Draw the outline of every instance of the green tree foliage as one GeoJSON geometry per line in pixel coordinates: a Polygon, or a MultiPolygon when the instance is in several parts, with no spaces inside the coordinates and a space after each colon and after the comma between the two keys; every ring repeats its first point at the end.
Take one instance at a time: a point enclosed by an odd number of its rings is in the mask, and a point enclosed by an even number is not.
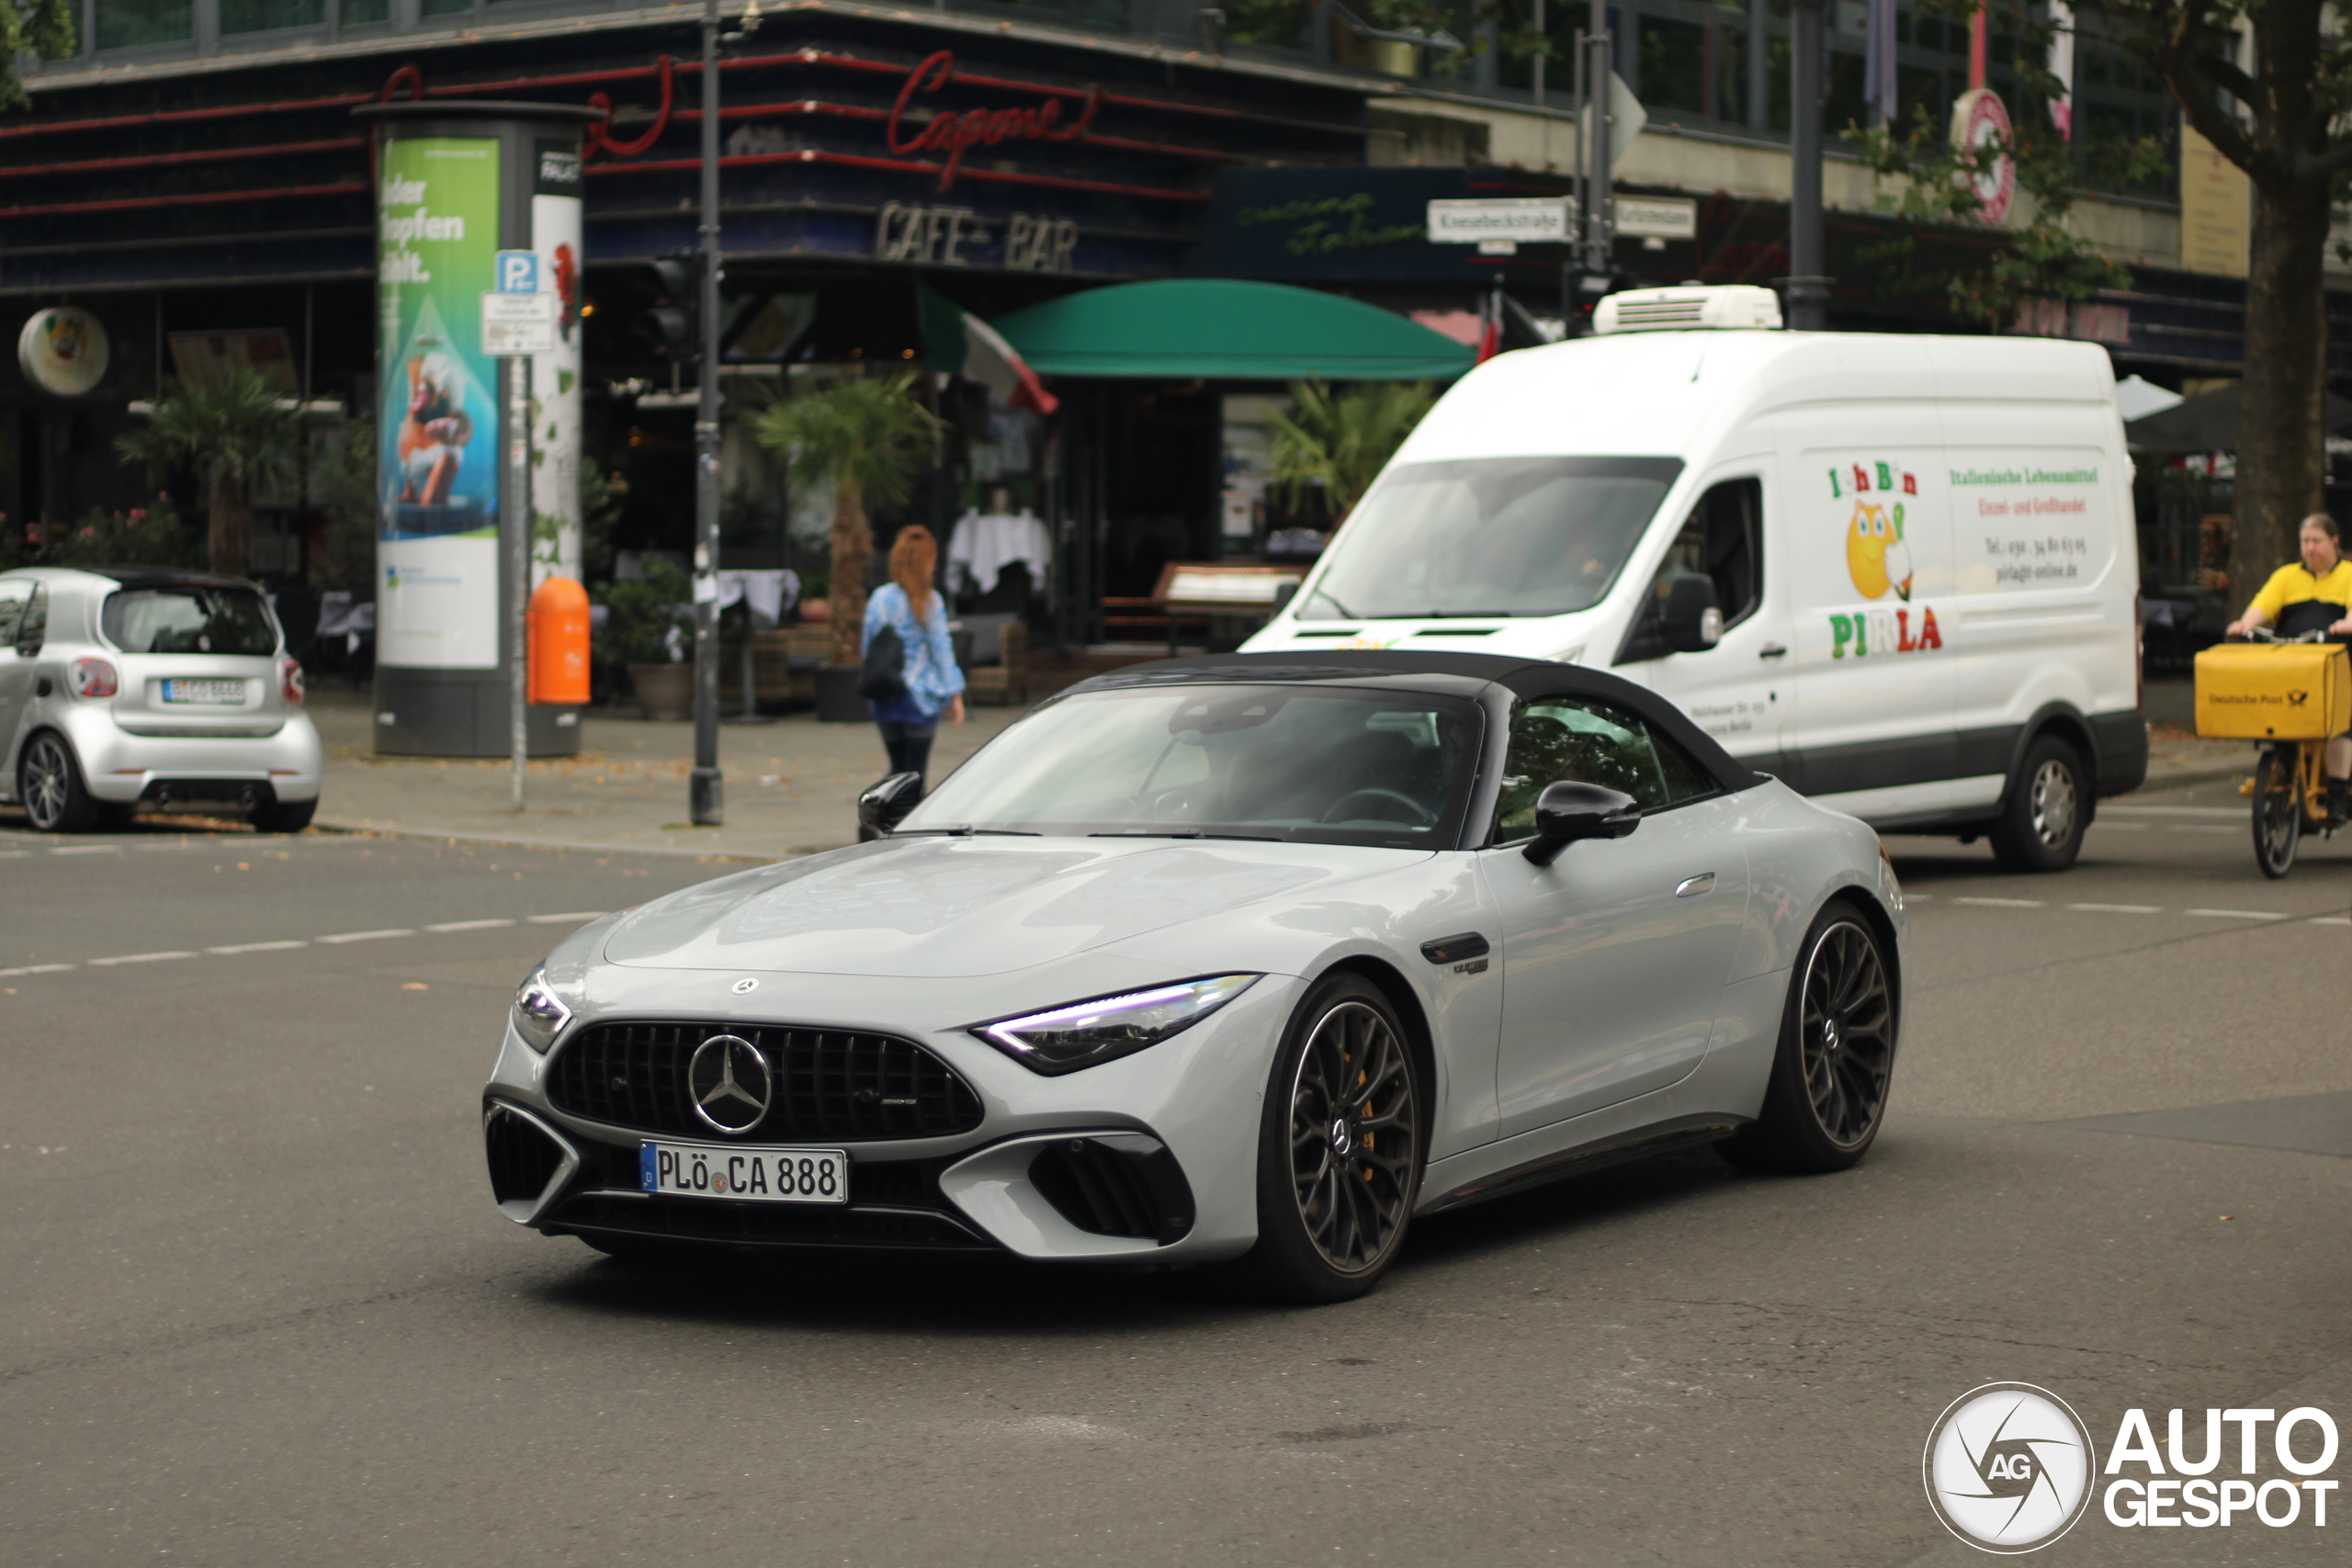
{"type": "Polygon", "coordinates": [[[0,571],[22,566],[138,565],[185,568],[201,565],[201,543],[195,531],[184,523],[168,494],[161,494],[144,505],[122,511],[92,511],[78,523],[24,533],[11,529],[0,537],[0,571]]]}
{"type": "Polygon", "coordinates": [[[310,492],[324,513],[322,549],[312,567],[312,581],[322,589],[349,592],[363,599],[372,598],[379,509],[379,464],[375,423],[364,420],[343,423],[325,446],[310,478],[310,492]]]}
{"type": "Polygon", "coordinates": [[[2352,11],[2317,0],[2084,0],[2082,12],[2099,17],[2125,47],[2163,76],[2188,123],[2249,177],[2254,192],[2235,493],[2237,519],[2230,571],[2239,604],[2279,562],[2294,559],[2297,525],[2323,502],[2325,459],[2321,414],[2325,380],[2324,267],[2332,204],[2352,194],[2352,11]],[[2251,67],[2240,64],[2239,38],[2249,39],[2251,67]]]}
{"type": "Polygon", "coordinates": [[[256,485],[283,483],[294,471],[302,436],[301,414],[283,403],[273,388],[252,371],[240,370],[218,380],[190,381],[174,385],[155,405],[144,425],[117,438],[116,447],[123,457],[144,465],[155,478],[178,468],[195,469],[207,487],[209,498],[209,560],[211,570],[232,576],[245,576],[252,526],[251,496],[256,485]]]}
{"type": "Polygon", "coordinates": [[[13,69],[17,58],[22,53],[48,59],[64,59],[75,52],[77,0],[0,0],[0,107],[19,108],[28,106],[29,98],[13,69]]]}
{"type": "Polygon", "coordinates": [[[867,507],[902,504],[933,463],[935,440],[947,427],[916,399],[914,373],[868,375],[853,372],[777,400],[752,416],[754,438],[784,459],[790,482],[816,489],[830,486],[835,500],[831,541],[830,604],[836,664],[858,663],[866,595],[865,575],[873,547],[867,507]]]}
{"type": "Polygon", "coordinates": [[[693,631],[691,585],[684,573],[670,562],[657,558],[647,561],[643,576],[639,580],[613,582],[605,593],[609,640],[623,660],[637,664],[681,663],[684,650],[692,647],[693,631]]]}
{"type": "Polygon", "coordinates": [[[1436,400],[1436,390],[1430,383],[1367,382],[1336,393],[1317,380],[1291,382],[1292,412],[1272,413],[1272,479],[1295,504],[1309,488],[1321,490],[1336,520],[1344,518],[1361,498],[1375,476],[1436,400]]]}

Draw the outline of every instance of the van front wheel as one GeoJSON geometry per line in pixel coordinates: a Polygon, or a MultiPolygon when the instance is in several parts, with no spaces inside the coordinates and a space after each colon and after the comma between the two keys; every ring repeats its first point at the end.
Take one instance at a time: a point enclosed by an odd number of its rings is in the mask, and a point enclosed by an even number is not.
{"type": "Polygon", "coordinates": [[[2084,763],[2075,748],[2052,735],[2033,741],[2013,783],[2002,816],[1989,836],[1996,858],[2004,869],[2017,873],[2052,873],[2069,868],[2077,858],[2089,820],[2093,798],[2084,763]]]}

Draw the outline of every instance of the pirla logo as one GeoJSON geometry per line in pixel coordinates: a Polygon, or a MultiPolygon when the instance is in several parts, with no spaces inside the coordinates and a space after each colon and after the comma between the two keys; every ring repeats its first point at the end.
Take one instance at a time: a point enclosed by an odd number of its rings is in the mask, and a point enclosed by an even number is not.
{"type": "Polygon", "coordinates": [[[1832,501],[1852,503],[1846,524],[1845,558],[1850,581],[1863,598],[1878,601],[1891,593],[1906,607],[1831,615],[1832,659],[1912,652],[1942,647],[1942,637],[1931,607],[1910,605],[1915,570],[1905,532],[1906,499],[1919,496],[1918,476],[1894,463],[1871,459],[1827,468],[1832,501]]]}
{"type": "Polygon", "coordinates": [[[1833,639],[1832,659],[1914,652],[1944,646],[1933,609],[1920,606],[1916,629],[1909,608],[1831,615],[1829,618],[1833,639]]]}

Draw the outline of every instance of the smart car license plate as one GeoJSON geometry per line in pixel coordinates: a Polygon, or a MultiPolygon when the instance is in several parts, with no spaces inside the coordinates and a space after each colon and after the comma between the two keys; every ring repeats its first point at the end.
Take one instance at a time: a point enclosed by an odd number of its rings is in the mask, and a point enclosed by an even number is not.
{"type": "Polygon", "coordinates": [[[178,678],[163,681],[163,700],[167,704],[191,705],[243,705],[245,699],[245,682],[234,679],[197,679],[178,678]]]}
{"type": "Polygon", "coordinates": [[[784,1203],[842,1204],[848,1201],[849,1156],[842,1150],[750,1148],[649,1142],[640,1142],[640,1188],[648,1193],[784,1203]]]}

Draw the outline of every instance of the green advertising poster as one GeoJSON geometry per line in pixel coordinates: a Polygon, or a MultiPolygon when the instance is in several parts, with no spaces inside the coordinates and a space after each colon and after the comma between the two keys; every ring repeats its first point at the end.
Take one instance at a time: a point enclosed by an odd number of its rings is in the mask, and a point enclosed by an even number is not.
{"type": "Polygon", "coordinates": [[[493,285],[500,213],[500,142],[493,138],[388,139],[379,164],[380,433],[378,628],[379,663],[410,668],[492,668],[498,664],[499,432],[496,361],[481,353],[480,300],[493,285]]]}

